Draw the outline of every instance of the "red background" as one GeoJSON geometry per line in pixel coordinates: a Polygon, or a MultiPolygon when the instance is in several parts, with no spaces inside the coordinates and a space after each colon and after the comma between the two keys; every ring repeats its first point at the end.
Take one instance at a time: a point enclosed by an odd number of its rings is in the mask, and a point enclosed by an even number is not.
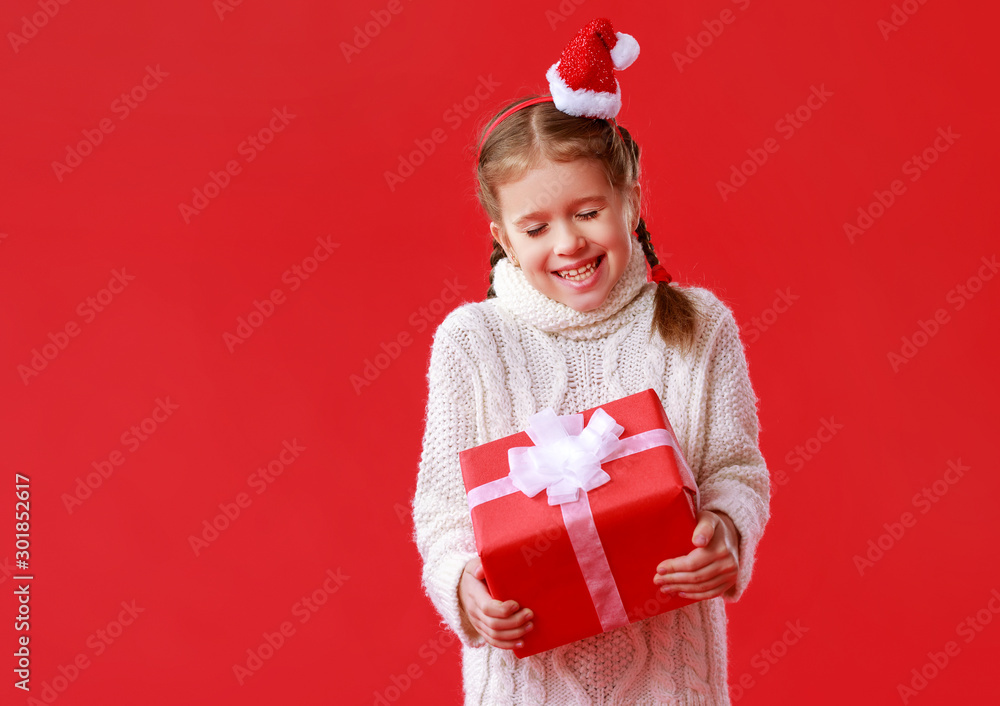
{"type": "MultiPolygon", "coordinates": [[[[710,287],[731,305],[743,330],[752,380],[760,398],[761,446],[775,481],[771,515],[750,589],[730,610],[730,678],[736,703],[897,703],[901,685],[952,640],[959,652],[907,702],[941,704],[989,700],[1000,631],[988,602],[1000,585],[996,557],[996,306],[1000,282],[976,278],[983,258],[997,254],[996,9],[984,3],[907,2],[916,13],[886,37],[878,25],[893,15],[893,2],[792,3],[703,1],[622,7],[605,2],[450,4],[364,2],[244,2],[221,14],[211,3],[67,3],[37,24],[38,1],[11,0],[3,8],[0,257],[4,466],[0,560],[14,561],[14,472],[31,477],[31,696],[57,681],[59,704],[373,703],[378,693],[404,704],[460,703],[459,644],[438,631],[438,617],[422,592],[409,512],[419,458],[431,331],[450,308],[442,294],[449,282],[470,302],[485,297],[490,235],[473,195],[470,148],[479,124],[513,96],[545,90],[543,73],[582,24],[604,14],[639,41],[643,54],[622,76],[622,120],[643,147],[645,214],[662,260],[678,282],[710,287]],[[285,621],[295,631],[241,686],[232,670],[285,621]],[[716,185],[770,137],[780,148],[725,200],[716,185]],[[897,178],[907,188],[853,243],[843,230],[897,178]],[[232,159],[241,169],[187,224],[178,209],[232,159]],[[252,502],[196,556],[189,540],[241,493],[252,502]],[[277,288],[285,297],[244,342],[227,347],[224,336],[277,288]],[[295,440],[305,450],[259,496],[247,479],[295,440]],[[908,510],[916,520],[863,574],[854,561],[908,510]],[[251,162],[238,146],[284,108],[294,117],[251,162]],[[64,498],[116,450],[125,460],[70,512],[64,498]],[[339,246],[297,288],[281,277],[327,237],[339,246]],[[787,140],[775,123],[804,104],[814,86],[833,94],[787,140]],[[682,71],[673,58],[727,8],[733,18],[682,71]],[[77,310],[121,269],[134,278],[91,320],[77,310]],[[895,371],[889,359],[940,308],[948,319],[895,371]],[[392,189],[385,179],[434,131],[447,137],[392,189]],[[177,408],[137,447],[120,437],[151,415],[160,397],[177,408]],[[101,123],[112,127],[69,174],[52,167],[101,123]],[[123,117],[118,97],[140,85],[149,65],[167,74],[123,117]],[[70,323],[77,333],[26,377],[22,368],[70,323]],[[912,183],[903,165],[928,147],[936,161],[912,183]],[[937,480],[946,492],[922,514],[912,498],[937,480]],[[387,348],[376,378],[356,391],[351,379],[387,348]],[[790,620],[809,631],[767,661],[790,620]],[[301,624],[298,601],[316,591],[326,601],[301,624]],[[79,654],[91,661],[71,682],[55,680],[79,654]],[[129,626],[117,624],[123,600],[144,609],[129,626]],[[366,42],[356,40],[373,14],[389,21],[366,42]],[[941,154],[932,149],[939,127],[960,136],[941,154]],[[952,486],[942,481],[950,460],[970,467],[952,486]],[[958,311],[951,299],[966,284],[978,290],[958,311]],[[342,577],[332,596],[321,589],[328,569],[342,577]],[[497,83],[483,102],[473,93],[484,77],[497,83]],[[979,631],[957,632],[958,624],[979,612],[979,631]],[[447,111],[468,98],[474,109],[465,119],[447,111]],[[118,635],[96,655],[100,629],[118,635]],[[798,299],[773,310],[779,290],[798,299]],[[834,436],[816,434],[830,420],[841,426],[834,436]]],[[[26,701],[11,684],[15,630],[3,620],[4,702],[26,701]]],[[[14,615],[14,580],[0,570],[4,615],[14,615]]]]}

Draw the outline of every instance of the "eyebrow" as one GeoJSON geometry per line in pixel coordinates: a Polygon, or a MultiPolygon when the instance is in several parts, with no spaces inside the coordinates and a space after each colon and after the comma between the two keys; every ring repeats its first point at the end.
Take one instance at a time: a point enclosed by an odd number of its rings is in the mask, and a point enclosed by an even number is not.
{"type": "MultiPolygon", "coordinates": [[[[575,207],[584,202],[595,202],[605,205],[609,202],[603,195],[595,194],[575,199],[569,203],[569,207],[575,207]]],[[[528,213],[521,216],[512,221],[514,225],[520,225],[529,220],[548,214],[544,211],[539,210],[528,213]]]]}

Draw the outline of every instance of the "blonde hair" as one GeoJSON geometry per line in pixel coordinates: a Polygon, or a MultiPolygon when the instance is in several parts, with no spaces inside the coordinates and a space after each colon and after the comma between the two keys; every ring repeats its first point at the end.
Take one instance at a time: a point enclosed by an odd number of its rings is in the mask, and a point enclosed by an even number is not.
{"type": "MultiPolygon", "coordinates": [[[[500,185],[516,181],[528,171],[545,160],[567,162],[582,158],[595,160],[602,168],[610,184],[620,196],[629,224],[635,221],[631,200],[625,197],[640,179],[640,149],[627,130],[619,124],[620,138],[610,120],[574,117],[558,110],[552,102],[542,102],[514,112],[495,127],[484,142],[482,137],[503,111],[537,96],[528,96],[512,102],[498,111],[479,132],[480,155],[475,170],[478,200],[489,219],[502,227],[503,222],[498,194],[500,185]]],[[[658,281],[655,296],[653,325],[667,344],[687,348],[693,342],[697,311],[694,301],[682,288],[658,281]]],[[[643,218],[640,214],[636,234],[650,268],[659,263],[643,218]]],[[[493,286],[493,268],[506,254],[501,243],[493,238],[487,298],[495,297],[493,286]]]]}

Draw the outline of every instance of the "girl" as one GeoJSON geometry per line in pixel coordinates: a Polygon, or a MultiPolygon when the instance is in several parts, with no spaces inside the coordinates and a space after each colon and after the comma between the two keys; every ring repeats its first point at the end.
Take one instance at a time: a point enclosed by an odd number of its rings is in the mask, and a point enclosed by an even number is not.
{"type": "Polygon", "coordinates": [[[725,602],[738,600],[750,580],[756,548],[769,516],[769,478],[758,444],[757,402],[732,311],[707,288],[675,286],[657,259],[641,211],[639,148],[627,130],[612,121],[620,106],[620,90],[610,70],[631,64],[639,50],[630,36],[614,32],[608,19],[599,19],[586,26],[547,74],[552,95],[515,101],[491,121],[481,140],[477,167],[478,195],[493,234],[490,282],[485,301],[465,303],[449,313],[435,332],[429,366],[426,424],[413,507],[414,539],[423,560],[423,585],[434,606],[461,641],[465,704],[728,704],[725,602]],[[690,605],[520,660],[510,651],[533,626],[531,606],[520,606],[515,595],[492,599],[483,578],[458,458],[459,451],[524,430],[529,416],[550,405],[559,414],[575,413],[652,387],[657,392],[699,486],[701,500],[691,553],[650,566],[650,580],[667,592],[696,600],[690,605]]]}

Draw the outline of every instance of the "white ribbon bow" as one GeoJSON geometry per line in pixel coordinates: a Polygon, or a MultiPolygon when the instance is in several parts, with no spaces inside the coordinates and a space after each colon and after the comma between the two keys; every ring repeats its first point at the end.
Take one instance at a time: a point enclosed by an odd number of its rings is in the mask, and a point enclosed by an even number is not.
{"type": "Polygon", "coordinates": [[[509,476],[514,486],[529,497],[533,497],[543,489],[547,490],[549,506],[577,501],[580,496],[580,490],[589,491],[609,481],[610,477],[601,467],[602,462],[620,447],[619,437],[625,429],[600,407],[594,411],[587,425],[583,429],[583,413],[558,416],[551,407],[530,416],[526,431],[535,445],[527,447],[516,447],[508,449],[509,476]]]}

